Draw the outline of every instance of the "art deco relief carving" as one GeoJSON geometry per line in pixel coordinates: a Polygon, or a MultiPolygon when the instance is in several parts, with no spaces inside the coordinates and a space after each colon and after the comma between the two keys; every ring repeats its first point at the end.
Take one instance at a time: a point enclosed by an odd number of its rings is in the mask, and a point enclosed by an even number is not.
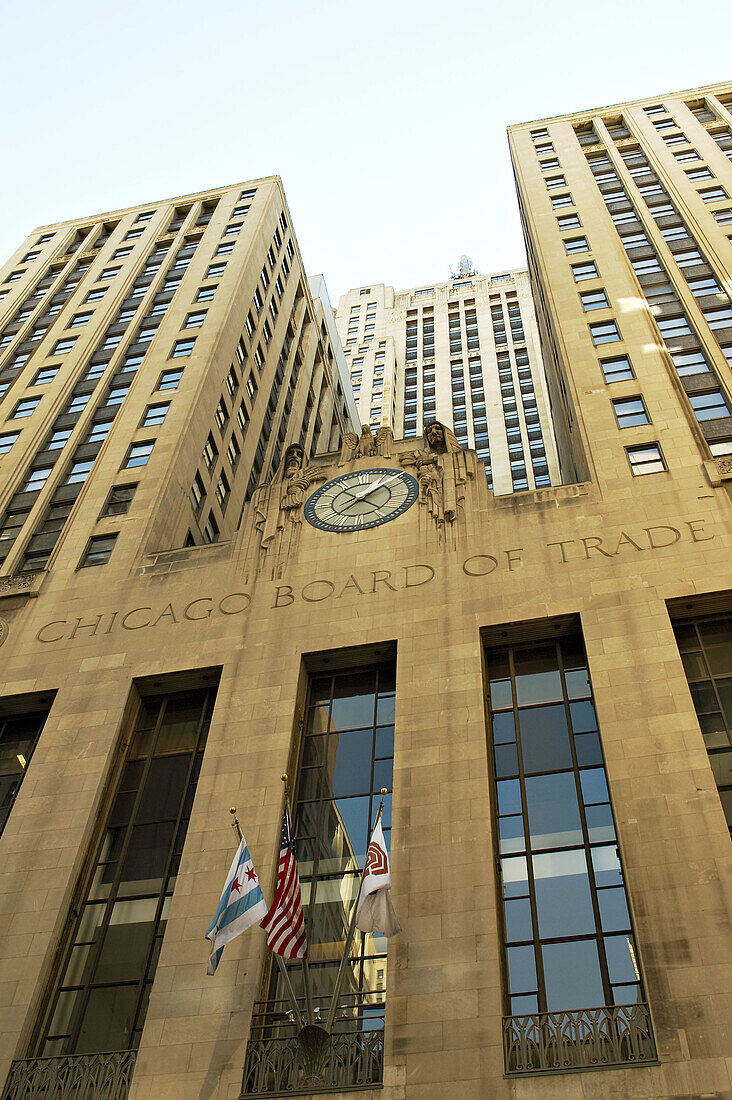
{"type": "Polygon", "coordinates": [[[414,471],[420,487],[419,503],[436,524],[439,530],[454,525],[464,501],[466,483],[476,475],[474,458],[462,449],[454,433],[440,422],[434,421],[425,425],[422,447],[402,452],[398,456],[401,465],[414,471]]]}
{"type": "Polygon", "coordinates": [[[8,635],[9,631],[9,625],[6,620],[0,618],[0,646],[2,646],[6,639],[8,635]]]}
{"type": "Polygon", "coordinates": [[[259,534],[259,545],[260,559],[257,572],[264,566],[264,556],[268,554],[272,577],[279,576],[284,561],[296,550],[300,535],[303,506],[311,488],[318,483],[326,480],[329,475],[329,467],[306,465],[304,450],[299,444],[292,444],[287,450],[273,481],[258,487],[253,495],[252,502],[255,529],[259,534]]]}

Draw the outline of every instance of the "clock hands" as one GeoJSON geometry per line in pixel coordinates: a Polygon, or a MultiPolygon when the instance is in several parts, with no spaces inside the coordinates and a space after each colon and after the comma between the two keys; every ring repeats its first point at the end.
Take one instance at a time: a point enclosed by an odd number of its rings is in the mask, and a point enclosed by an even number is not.
{"type": "Polygon", "coordinates": [[[377,489],[382,487],[394,480],[399,480],[398,476],[392,475],[391,477],[383,476],[376,484],[369,486],[365,489],[352,495],[355,501],[361,501],[373,493],[377,489]]]}

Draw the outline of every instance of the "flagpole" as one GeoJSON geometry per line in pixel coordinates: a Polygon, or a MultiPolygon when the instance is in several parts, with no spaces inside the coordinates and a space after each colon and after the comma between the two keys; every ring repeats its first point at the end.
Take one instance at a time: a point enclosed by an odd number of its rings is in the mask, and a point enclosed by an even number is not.
{"type": "MultiPolygon", "coordinates": [[[[302,1030],[303,1024],[302,1019],[294,990],[287,970],[281,957],[273,952],[283,978],[293,1010],[296,1024],[298,1030],[302,1030]]],[[[236,807],[231,807],[229,812],[233,817],[232,827],[234,830],[240,844],[243,838],[238,819],[236,817],[236,807]]]]}
{"type": "MultiPolygon", "coordinates": [[[[303,976],[308,1022],[312,1027],[315,1022],[311,984],[307,955],[302,960],[303,976]]],[[[284,785],[284,791],[285,803],[292,819],[288,787],[288,777],[287,773],[283,773],[281,779],[284,785]]]]}
{"type": "MultiPolygon", "coordinates": [[[[330,1033],[337,1009],[340,992],[345,974],[348,956],[355,933],[356,917],[361,890],[365,876],[367,859],[365,860],[359,884],[359,888],[352,911],[347,935],[337,975],[329,1013],[325,1027],[326,1032],[330,1033]]],[[[382,817],[384,805],[384,796],[388,793],[386,788],[382,788],[380,792],[382,796],[376,820],[371,831],[372,836],[382,817]]]]}

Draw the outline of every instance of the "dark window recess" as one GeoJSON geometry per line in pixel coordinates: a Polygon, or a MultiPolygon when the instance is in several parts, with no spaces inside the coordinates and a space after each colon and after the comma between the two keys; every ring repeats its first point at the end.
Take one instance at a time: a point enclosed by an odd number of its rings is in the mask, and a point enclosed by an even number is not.
{"type": "Polygon", "coordinates": [[[732,833],[732,614],[675,623],[674,630],[697,716],[728,825],[732,833]]]}
{"type": "MultiPolygon", "coordinates": [[[[48,709],[36,708],[30,712],[0,714],[0,836],[4,829],[48,715],[48,709]]],[[[12,707],[14,700],[3,700],[3,707],[12,707]]]]}
{"type": "Polygon", "coordinates": [[[179,865],[215,697],[215,688],[142,698],[137,719],[95,853],[93,868],[82,889],[71,936],[66,946],[55,991],[51,995],[37,1054],[43,1057],[136,1049],[139,1043],[179,865]]]}
{"type": "Polygon", "coordinates": [[[109,494],[101,515],[104,517],[125,514],[128,512],[137,487],[137,483],[113,487],[109,494]]]}
{"type": "Polygon", "coordinates": [[[507,1073],[583,1066],[584,1042],[564,1043],[563,1021],[573,1012],[587,1018],[584,1029],[605,1062],[630,1061],[632,1044],[643,1051],[632,1060],[655,1060],[655,1053],[629,908],[584,648],[580,637],[567,637],[544,644],[520,645],[487,651],[492,756],[502,897],[506,1011],[504,1034],[507,1073]],[[554,1041],[567,1065],[553,1063],[549,1036],[545,1046],[533,1042],[533,1036],[559,1029],[563,1037],[554,1041]]]}

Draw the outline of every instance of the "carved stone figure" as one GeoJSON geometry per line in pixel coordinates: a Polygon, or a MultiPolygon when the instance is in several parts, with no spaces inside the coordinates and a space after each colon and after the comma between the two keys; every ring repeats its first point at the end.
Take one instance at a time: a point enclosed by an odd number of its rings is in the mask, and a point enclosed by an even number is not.
{"type": "Polygon", "coordinates": [[[376,455],[376,442],[373,436],[369,425],[363,425],[361,431],[361,436],[355,449],[354,453],[354,457],[372,457],[376,455]]]}
{"type": "Polygon", "coordinates": [[[399,455],[400,465],[416,467],[416,474],[420,487],[420,501],[439,525],[453,523],[457,515],[459,503],[464,499],[463,487],[467,479],[474,477],[474,470],[467,464],[468,456],[451,430],[439,422],[433,421],[425,425],[422,448],[403,452],[399,455]]]}
{"type": "Polygon", "coordinates": [[[302,510],[310,487],[317,482],[326,480],[327,474],[319,467],[305,465],[305,454],[300,444],[292,444],[288,448],[281,464],[272,482],[258,487],[253,502],[255,513],[255,526],[261,533],[261,547],[266,550],[284,526],[287,518],[294,524],[302,523],[302,510]]]}
{"type": "Polygon", "coordinates": [[[375,440],[377,452],[379,456],[386,459],[390,459],[392,455],[393,434],[390,428],[386,426],[382,426],[377,429],[375,440]]]}
{"type": "Polygon", "coordinates": [[[354,453],[358,443],[358,437],[355,433],[347,432],[343,434],[341,442],[341,453],[339,463],[339,467],[345,465],[353,459],[354,453]]]}

